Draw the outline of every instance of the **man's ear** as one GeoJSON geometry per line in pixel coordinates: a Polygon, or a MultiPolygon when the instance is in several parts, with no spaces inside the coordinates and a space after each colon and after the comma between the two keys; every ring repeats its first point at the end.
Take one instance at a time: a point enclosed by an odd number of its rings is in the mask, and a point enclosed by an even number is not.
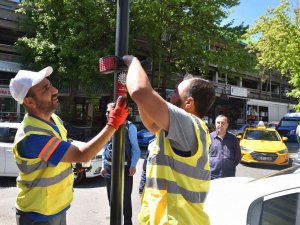
{"type": "Polygon", "coordinates": [[[35,108],[36,105],[34,99],[30,97],[25,97],[23,101],[23,104],[29,108],[35,108]]]}
{"type": "Polygon", "coordinates": [[[193,109],[194,105],[194,101],[193,97],[189,97],[186,99],[186,103],[185,106],[187,110],[189,110],[193,109]]]}

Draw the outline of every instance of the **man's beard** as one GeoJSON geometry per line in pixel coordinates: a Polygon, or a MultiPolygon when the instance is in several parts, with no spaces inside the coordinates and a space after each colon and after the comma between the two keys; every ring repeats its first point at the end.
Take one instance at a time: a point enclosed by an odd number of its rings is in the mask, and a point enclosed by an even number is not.
{"type": "Polygon", "coordinates": [[[53,98],[57,97],[58,96],[54,96],[52,97],[50,102],[38,102],[37,100],[37,108],[42,111],[46,113],[52,113],[58,108],[59,102],[56,104],[54,103],[53,98]]]}

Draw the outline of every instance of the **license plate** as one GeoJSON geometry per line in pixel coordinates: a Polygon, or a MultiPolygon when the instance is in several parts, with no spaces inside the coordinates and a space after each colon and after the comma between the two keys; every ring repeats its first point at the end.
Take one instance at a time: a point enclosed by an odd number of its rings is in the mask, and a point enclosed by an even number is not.
{"type": "Polygon", "coordinates": [[[272,157],[267,157],[261,156],[257,158],[259,159],[257,160],[262,161],[272,161],[272,157]]]}

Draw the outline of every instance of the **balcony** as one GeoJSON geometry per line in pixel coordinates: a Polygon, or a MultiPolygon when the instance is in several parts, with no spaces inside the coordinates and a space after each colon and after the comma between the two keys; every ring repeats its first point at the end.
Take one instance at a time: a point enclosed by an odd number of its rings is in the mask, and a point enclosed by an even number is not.
{"type": "MultiPolygon", "coordinates": [[[[247,98],[250,99],[257,99],[261,100],[277,102],[286,103],[290,103],[297,104],[297,100],[293,98],[289,97],[284,94],[280,94],[269,92],[263,91],[256,89],[246,88],[247,90],[247,98]]],[[[232,85],[227,84],[226,86],[225,83],[221,83],[213,82],[215,87],[216,94],[219,95],[225,92],[230,98],[231,94],[231,87],[232,85]]],[[[237,86],[232,86],[235,87],[237,86]]]]}
{"type": "Polygon", "coordinates": [[[0,27],[9,29],[18,30],[20,29],[18,27],[16,22],[24,17],[24,15],[17,14],[16,15],[15,10],[18,9],[18,3],[16,2],[5,0],[0,0],[0,27]]]}

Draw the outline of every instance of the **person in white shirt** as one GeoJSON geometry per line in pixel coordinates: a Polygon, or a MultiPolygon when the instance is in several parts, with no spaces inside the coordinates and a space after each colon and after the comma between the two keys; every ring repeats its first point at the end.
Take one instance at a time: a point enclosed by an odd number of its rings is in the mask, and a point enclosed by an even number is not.
{"type": "Polygon", "coordinates": [[[297,142],[300,144],[300,125],[299,123],[296,129],[297,142]]]}

